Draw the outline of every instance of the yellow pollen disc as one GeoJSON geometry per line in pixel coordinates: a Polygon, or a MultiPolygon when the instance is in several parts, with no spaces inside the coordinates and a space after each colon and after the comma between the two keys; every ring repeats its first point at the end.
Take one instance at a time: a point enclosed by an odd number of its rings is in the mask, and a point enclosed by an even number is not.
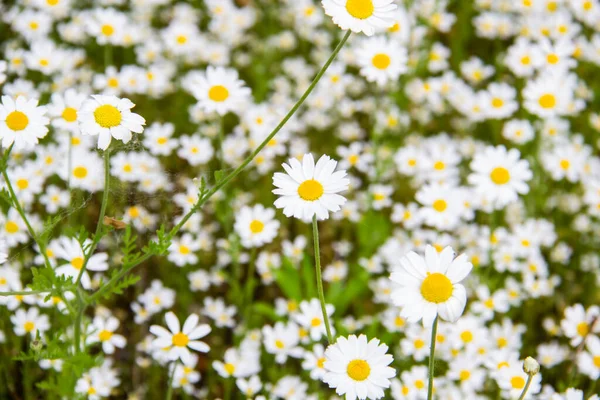
{"type": "Polygon", "coordinates": [[[128,211],[129,216],[133,218],[137,218],[140,215],[139,210],[138,208],[134,206],[135,207],[131,207],[128,211]]]}
{"type": "Polygon", "coordinates": [[[490,177],[493,182],[498,185],[503,185],[509,182],[510,178],[510,174],[508,170],[506,168],[502,167],[495,167],[490,174],[490,177]]]}
{"type": "Polygon", "coordinates": [[[19,131],[24,130],[28,126],[29,122],[27,115],[22,112],[18,111],[12,111],[6,118],[6,124],[8,128],[14,131],[19,131]]]}
{"type": "Polygon", "coordinates": [[[106,128],[112,128],[117,126],[121,123],[122,117],[121,113],[116,107],[111,105],[106,104],[98,107],[94,112],[94,116],[95,120],[101,127],[106,128]]]}
{"type": "Polygon", "coordinates": [[[445,168],[445,163],[444,163],[441,161],[437,161],[434,165],[434,169],[439,170],[444,170],[445,168]]]}
{"type": "Polygon", "coordinates": [[[500,348],[506,347],[506,346],[508,343],[507,339],[503,338],[499,338],[497,341],[497,346],[500,348]]]}
{"type": "Polygon", "coordinates": [[[311,326],[316,327],[321,325],[321,319],[314,317],[311,321],[311,326]]]}
{"type": "Polygon", "coordinates": [[[71,264],[75,269],[79,270],[82,268],[84,261],[85,260],[81,257],[76,257],[71,260],[71,264]]]}
{"type": "Polygon", "coordinates": [[[408,165],[412,167],[416,166],[417,162],[415,159],[409,159],[408,161],[408,165]]]}
{"type": "Polygon", "coordinates": [[[77,110],[71,107],[66,107],[68,108],[65,108],[62,114],[62,118],[66,121],[68,122],[72,122],[76,121],[77,117],[77,110]]]}
{"type": "Polygon", "coordinates": [[[460,336],[461,340],[466,343],[469,343],[473,340],[473,336],[472,332],[468,331],[463,331],[460,336]]]}
{"type": "Polygon", "coordinates": [[[349,156],[348,160],[351,165],[355,165],[358,161],[359,159],[358,155],[353,155],[349,156]]]}
{"type": "Polygon", "coordinates": [[[129,164],[125,164],[123,167],[123,171],[129,173],[133,171],[131,170],[133,170],[131,165],[129,164]]]}
{"type": "Polygon", "coordinates": [[[39,62],[40,65],[44,67],[45,67],[49,65],[49,61],[46,59],[40,59],[39,62]]]}
{"type": "Polygon", "coordinates": [[[252,233],[256,234],[262,232],[264,228],[264,224],[261,221],[257,220],[253,220],[250,224],[250,229],[252,233]]]}
{"type": "Polygon", "coordinates": [[[324,189],[321,183],[313,179],[310,179],[305,181],[300,184],[297,190],[298,194],[303,200],[308,201],[314,201],[319,199],[324,193],[324,189]]]}
{"type": "Polygon", "coordinates": [[[494,307],[494,303],[492,299],[491,298],[487,300],[484,303],[484,304],[487,308],[492,309],[494,307]]]}
{"type": "Polygon", "coordinates": [[[208,96],[211,100],[217,102],[221,102],[225,101],[229,97],[229,93],[228,89],[224,86],[220,85],[214,85],[216,86],[211,87],[209,91],[208,96]]]}
{"type": "Polygon", "coordinates": [[[439,273],[434,273],[432,274],[428,274],[422,283],[420,291],[425,300],[434,303],[442,303],[448,300],[452,296],[453,290],[452,282],[443,274],[439,273]]]}
{"type": "Polygon", "coordinates": [[[392,27],[388,28],[388,31],[393,33],[394,32],[398,32],[400,29],[400,25],[397,23],[395,23],[392,27]]]}
{"type": "Polygon", "coordinates": [[[110,78],[109,80],[108,78],[107,84],[110,88],[111,87],[115,88],[119,86],[119,83],[117,79],[115,78],[110,78]]]}
{"type": "Polygon", "coordinates": [[[276,340],[275,342],[275,346],[279,349],[283,349],[285,347],[284,343],[280,340],[276,340]]]}
{"type": "Polygon", "coordinates": [[[511,379],[511,386],[515,389],[522,389],[525,385],[525,379],[521,377],[517,376],[516,376],[512,378],[511,379]]]}
{"type": "Polygon", "coordinates": [[[20,179],[18,180],[17,180],[16,184],[19,189],[23,190],[28,188],[29,184],[28,180],[24,179],[20,179]]]}
{"type": "Polygon", "coordinates": [[[172,344],[175,346],[180,347],[184,347],[188,345],[189,339],[187,335],[183,333],[180,332],[172,336],[172,344]]]}
{"type": "Polygon", "coordinates": [[[163,145],[166,143],[167,143],[167,138],[163,137],[161,137],[157,139],[157,143],[163,145]]]}
{"type": "Polygon", "coordinates": [[[231,375],[233,374],[235,370],[235,366],[234,365],[230,363],[226,363],[224,366],[224,368],[229,375],[231,375]]]}
{"type": "Polygon", "coordinates": [[[46,0],[46,3],[51,6],[54,6],[58,4],[59,2],[59,0],[46,0]]]}
{"type": "Polygon", "coordinates": [[[317,367],[320,368],[324,368],[324,363],[326,360],[326,359],[322,357],[317,360],[317,367]]]}
{"type": "Polygon", "coordinates": [[[372,65],[378,69],[383,70],[388,68],[391,62],[391,61],[390,57],[386,54],[380,53],[375,55],[372,59],[372,65]]]}
{"type": "Polygon", "coordinates": [[[178,44],[185,44],[187,41],[187,37],[183,35],[178,35],[180,36],[177,36],[176,40],[178,44]]]}
{"type": "Polygon", "coordinates": [[[104,341],[103,342],[108,340],[112,337],[113,333],[109,331],[105,330],[103,330],[99,333],[99,337],[100,341],[104,341]]]}
{"type": "Polygon", "coordinates": [[[504,101],[500,98],[493,98],[492,101],[492,106],[496,108],[500,108],[504,105],[504,101]]]}
{"type": "Polygon", "coordinates": [[[415,387],[418,389],[423,389],[425,386],[425,384],[423,380],[416,380],[414,383],[415,387]]]}
{"type": "Polygon", "coordinates": [[[375,193],[374,196],[374,200],[379,201],[381,201],[385,199],[385,195],[384,195],[380,193],[375,193]]]}
{"type": "Polygon", "coordinates": [[[101,29],[102,34],[106,36],[110,36],[114,34],[114,30],[113,26],[109,25],[110,24],[106,24],[102,26],[101,29]]]}
{"type": "Polygon", "coordinates": [[[29,25],[32,30],[37,30],[39,28],[39,24],[37,22],[33,21],[32,20],[29,25]]]}
{"type": "Polygon", "coordinates": [[[553,65],[558,63],[559,61],[559,57],[557,55],[553,54],[549,54],[547,57],[547,61],[549,64],[553,64],[553,65]]]}
{"type": "Polygon", "coordinates": [[[394,321],[396,327],[401,327],[405,325],[405,321],[404,319],[400,317],[396,317],[394,321]]]}
{"type": "Polygon", "coordinates": [[[469,379],[471,375],[470,371],[466,370],[462,370],[460,373],[459,378],[461,381],[465,381],[469,379]]]}
{"type": "Polygon", "coordinates": [[[560,167],[564,170],[565,170],[569,169],[570,165],[570,164],[569,160],[564,159],[560,161],[560,167]]]}
{"type": "Polygon", "coordinates": [[[447,207],[447,203],[446,201],[442,199],[437,199],[439,200],[434,201],[432,205],[435,211],[440,212],[441,212],[445,211],[447,207]]]}
{"type": "Polygon", "coordinates": [[[19,229],[18,225],[14,222],[12,221],[8,221],[5,226],[5,230],[9,233],[12,234],[16,233],[19,229]]]}
{"type": "Polygon", "coordinates": [[[190,249],[186,246],[184,245],[180,245],[179,250],[180,253],[185,255],[190,253],[190,249]]]}
{"type": "Polygon", "coordinates": [[[72,137],[71,142],[72,145],[75,146],[79,145],[81,143],[81,139],[77,137],[72,137]]]}
{"type": "Polygon", "coordinates": [[[498,362],[497,369],[500,369],[505,367],[509,367],[509,366],[508,362],[504,361],[499,363],[498,362]]]}
{"type": "Polygon", "coordinates": [[[600,356],[594,356],[593,359],[593,363],[595,367],[600,368],[600,356]]]}
{"type": "Polygon", "coordinates": [[[546,109],[554,108],[556,104],[556,99],[554,95],[550,94],[545,94],[540,97],[538,102],[540,106],[546,109]]]}
{"type": "Polygon", "coordinates": [[[73,169],[73,175],[77,178],[82,179],[86,177],[88,173],[87,169],[84,167],[80,166],[73,169]]]}
{"type": "Polygon", "coordinates": [[[7,282],[6,278],[2,277],[0,277],[0,285],[5,285],[7,282]]]}
{"type": "Polygon", "coordinates": [[[423,348],[425,344],[425,342],[424,341],[420,339],[416,339],[414,342],[414,347],[417,349],[423,348]]]}
{"type": "Polygon", "coordinates": [[[346,5],[346,9],[349,14],[353,17],[359,19],[366,19],[372,16],[375,9],[372,0],[347,0],[346,5]]]}
{"type": "Polygon", "coordinates": [[[357,359],[351,361],[347,366],[347,373],[349,377],[356,381],[363,381],[367,379],[370,375],[371,369],[368,363],[364,360],[357,359]]]}
{"type": "Polygon", "coordinates": [[[34,323],[29,321],[28,321],[24,324],[24,328],[26,332],[32,332],[35,327],[34,323]]]}
{"type": "Polygon", "coordinates": [[[531,60],[529,56],[525,56],[521,58],[521,63],[524,65],[529,65],[531,62],[531,60]]]}
{"type": "Polygon", "coordinates": [[[583,3],[583,9],[586,11],[590,11],[592,9],[593,5],[591,1],[587,1],[583,3]]]}
{"type": "Polygon", "coordinates": [[[577,331],[580,336],[586,336],[589,332],[589,327],[587,323],[586,322],[582,322],[577,325],[577,331]]]}

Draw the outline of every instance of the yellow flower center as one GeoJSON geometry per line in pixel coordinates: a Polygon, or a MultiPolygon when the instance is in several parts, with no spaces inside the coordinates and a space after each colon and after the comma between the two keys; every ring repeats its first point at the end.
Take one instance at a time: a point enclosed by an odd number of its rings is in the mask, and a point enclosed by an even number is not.
{"type": "Polygon", "coordinates": [[[490,177],[493,182],[498,185],[503,185],[509,182],[510,178],[510,174],[508,170],[506,168],[502,167],[495,167],[490,174],[490,177]]]}
{"type": "Polygon", "coordinates": [[[161,137],[157,139],[157,143],[163,145],[168,142],[166,137],[161,137]]]}
{"type": "Polygon", "coordinates": [[[492,99],[492,106],[495,108],[500,108],[504,105],[504,101],[500,98],[496,98],[498,97],[492,99]]]}
{"type": "Polygon", "coordinates": [[[415,387],[418,389],[422,389],[426,386],[425,385],[424,381],[419,379],[414,382],[415,387]]]}
{"type": "Polygon", "coordinates": [[[582,322],[577,325],[577,331],[580,336],[586,336],[589,332],[589,327],[587,323],[586,322],[582,322]]]}
{"type": "Polygon", "coordinates": [[[358,155],[353,155],[349,156],[348,160],[351,165],[355,165],[358,161],[359,159],[358,155]]]}
{"type": "Polygon", "coordinates": [[[473,339],[473,335],[471,331],[463,331],[460,336],[461,340],[465,343],[470,343],[473,339]]]}
{"type": "Polygon", "coordinates": [[[313,179],[309,179],[301,183],[298,188],[298,194],[303,200],[308,201],[314,201],[319,199],[324,193],[324,189],[321,183],[313,179]]]}
{"type": "Polygon", "coordinates": [[[346,9],[351,16],[358,19],[366,19],[372,16],[375,9],[372,0],[347,0],[346,5],[346,9]]]}
{"type": "Polygon", "coordinates": [[[106,24],[101,27],[101,31],[103,35],[107,36],[111,36],[114,34],[114,30],[113,26],[109,25],[110,24],[106,24]]]}
{"type": "Polygon", "coordinates": [[[511,384],[514,389],[522,389],[525,385],[525,379],[519,376],[514,376],[516,377],[511,378],[511,384]]]}
{"type": "Polygon", "coordinates": [[[416,349],[419,349],[424,347],[425,343],[422,339],[416,339],[413,344],[416,349]]]}
{"type": "Polygon", "coordinates": [[[113,333],[109,331],[105,330],[102,330],[99,334],[99,340],[103,342],[108,340],[112,337],[113,333]]]}
{"type": "Polygon", "coordinates": [[[460,373],[459,378],[461,381],[465,381],[469,379],[471,375],[470,371],[466,370],[462,370],[460,373]]]}
{"type": "Polygon", "coordinates": [[[44,67],[49,65],[49,61],[46,59],[40,59],[39,62],[40,65],[44,67]]]}
{"type": "Polygon", "coordinates": [[[324,362],[327,360],[323,357],[317,360],[317,367],[320,368],[324,368],[324,362]]]}
{"type": "Polygon", "coordinates": [[[363,381],[367,379],[370,375],[371,369],[369,365],[365,360],[356,359],[351,361],[347,366],[347,373],[349,377],[356,381],[363,381]]]}
{"type": "Polygon", "coordinates": [[[583,9],[586,11],[590,11],[592,9],[593,5],[591,1],[587,1],[583,3],[583,9]]]}
{"type": "Polygon", "coordinates": [[[593,364],[598,368],[600,368],[600,356],[594,356],[593,359],[593,364]]]}
{"type": "Polygon", "coordinates": [[[229,375],[231,375],[233,374],[235,370],[235,366],[234,365],[230,363],[226,363],[224,366],[224,368],[229,375]]]}
{"type": "Polygon", "coordinates": [[[435,211],[440,212],[441,212],[445,211],[447,207],[447,203],[446,201],[442,199],[437,199],[439,200],[434,201],[432,205],[435,211]]]}
{"type": "Polygon", "coordinates": [[[550,94],[543,94],[539,99],[539,105],[545,109],[549,109],[555,107],[556,103],[556,99],[554,95],[550,94]]]}
{"type": "Polygon", "coordinates": [[[382,70],[386,69],[390,65],[391,61],[390,57],[386,54],[380,53],[375,55],[372,59],[372,65],[378,69],[382,70]]]}
{"type": "Polygon", "coordinates": [[[261,221],[257,220],[253,220],[250,224],[250,229],[252,233],[256,234],[262,232],[264,228],[264,224],[261,221]]]}
{"type": "Polygon", "coordinates": [[[94,112],[94,116],[95,120],[101,127],[106,128],[110,128],[118,126],[121,122],[122,116],[120,112],[116,107],[111,105],[106,104],[98,107],[94,112]]]}
{"type": "Polygon", "coordinates": [[[26,332],[30,332],[34,330],[35,326],[33,322],[29,321],[28,321],[24,324],[24,328],[26,332]]]}
{"type": "Polygon", "coordinates": [[[59,2],[59,0],[46,0],[46,3],[51,6],[54,6],[58,4],[59,2]]]}
{"type": "Polygon", "coordinates": [[[314,317],[311,321],[311,326],[316,327],[321,325],[321,319],[314,317]]]}
{"type": "Polygon", "coordinates": [[[27,116],[22,112],[18,111],[14,111],[7,115],[6,122],[8,128],[14,131],[20,131],[25,129],[29,125],[29,120],[27,116]]]}
{"type": "Polygon", "coordinates": [[[547,61],[549,64],[553,64],[553,65],[558,63],[559,61],[559,57],[555,54],[549,54],[547,57],[547,61]]]}
{"type": "Polygon", "coordinates": [[[180,36],[177,36],[176,40],[178,44],[185,44],[187,41],[187,37],[183,35],[178,35],[180,36]]]}
{"type": "Polygon", "coordinates": [[[172,336],[172,344],[175,346],[180,347],[184,347],[188,345],[189,339],[187,335],[183,333],[180,332],[172,336]]]}
{"type": "Polygon", "coordinates": [[[62,114],[62,118],[66,121],[68,122],[72,122],[76,121],[77,117],[77,110],[71,107],[66,107],[68,108],[65,108],[62,114]]]}
{"type": "Polygon", "coordinates": [[[227,88],[221,85],[216,85],[212,87],[211,87],[208,94],[209,98],[213,101],[218,102],[222,102],[226,100],[229,96],[229,92],[227,88]]]}
{"type": "Polygon", "coordinates": [[[115,88],[119,86],[119,83],[117,79],[115,78],[109,78],[107,82],[108,86],[111,87],[115,88]]]}
{"type": "Polygon", "coordinates": [[[82,179],[86,177],[88,173],[87,169],[84,167],[80,166],[73,169],[73,175],[77,178],[82,179]]]}
{"type": "Polygon", "coordinates": [[[275,346],[279,349],[283,349],[285,347],[284,343],[280,340],[276,340],[275,342],[275,346]]]}
{"type": "Polygon", "coordinates": [[[180,253],[185,255],[190,253],[190,248],[184,245],[180,245],[179,250],[180,253]]]}
{"type": "Polygon", "coordinates": [[[444,170],[445,168],[445,163],[441,161],[436,161],[434,165],[434,169],[439,170],[444,170]]]}
{"type": "Polygon", "coordinates": [[[14,222],[12,221],[8,221],[5,226],[5,230],[9,233],[12,234],[16,233],[19,229],[18,225],[14,222]]]}
{"type": "Polygon", "coordinates": [[[22,190],[27,189],[29,185],[28,180],[23,178],[18,180],[17,180],[16,184],[19,189],[22,190]]]}
{"type": "Polygon", "coordinates": [[[500,338],[497,340],[497,344],[499,348],[502,348],[507,346],[508,342],[506,338],[500,338]]]}
{"type": "Polygon", "coordinates": [[[71,260],[71,264],[75,269],[79,270],[82,268],[84,261],[85,260],[81,257],[76,257],[71,260]]]}
{"type": "Polygon", "coordinates": [[[570,164],[569,160],[564,159],[560,161],[560,167],[564,170],[565,170],[569,169],[570,165],[570,164]]]}
{"type": "Polygon", "coordinates": [[[32,20],[29,25],[32,30],[37,30],[39,28],[39,24],[37,22],[33,21],[32,20]]]}
{"type": "Polygon", "coordinates": [[[452,282],[443,274],[439,273],[434,273],[432,274],[428,274],[422,283],[420,291],[425,300],[434,303],[442,303],[448,300],[452,296],[453,290],[452,282]]]}

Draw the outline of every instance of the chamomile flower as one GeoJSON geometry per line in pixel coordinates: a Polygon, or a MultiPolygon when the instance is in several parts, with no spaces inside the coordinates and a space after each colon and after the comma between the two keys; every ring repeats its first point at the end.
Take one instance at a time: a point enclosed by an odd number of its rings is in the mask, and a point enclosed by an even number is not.
{"type": "Polygon", "coordinates": [[[169,360],[175,360],[180,359],[187,364],[192,354],[189,349],[204,353],[208,352],[211,348],[205,343],[198,340],[210,333],[211,329],[207,324],[198,324],[199,318],[197,314],[191,314],[186,320],[182,329],[178,319],[172,311],[165,314],[165,320],[167,324],[168,330],[161,326],[153,324],[150,328],[150,332],[156,336],[153,342],[154,346],[162,349],[167,348],[169,360]]]}
{"type": "Polygon", "coordinates": [[[35,338],[38,332],[42,335],[50,328],[49,320],[47,315],[41,315],[38,308],[33,307],[28,310],[18,309],[10,318],[10,319],[14,326],[14,331],[17,336],[23,336],[29,334],[31,338],[35,338]]]}
{"type": "Polygon", "coordinates": [[[100,95],[93,95],[82,104],[79,118],[82,135],[98,136],[98,148],[103,150],[107,149],[113,137],[126,143],[130,141],[132,137],[132,132],[141,133],[145,124],[145,119],[129,110],[135,106],[129,99],[120,99],[114,96],[100,95]]]}
{"type": "Polygon", "coordinates": [[[374,338],[369,341],[365,335],[356,336],[351,334],[348,338],[339,337],[336,342],[326,348],[324,367],[326,372],[322,379],[331,388],[335,388],[338,395],[345,395],[346,400],[362,399],[379,399],[384,397],[384,390],[391,385],[390,379],[394,377],[397,372],[389,366],[393,360],[392,355],[387,354],[388,346],[380,343],[379,339],[374,338]]]}
{"type": "Polygon", "coordinates": [[[361,75],[365,76],[368,81],[377,83],[379,86],[383,86],[387,83],[397,81],[400,75],[407,71],[407,53],[405,47],[399,47],[398,44],[383,37],[366,38],[357,50],[357,59],[361,75]]]}
{"type": "Polygon", "coordinates": [[[341,206],[346,202],[345,198],[337,193],[347,190],[350,182],[343,170],[334,172],[337,162],[323,154],[316,164],[311,153],[303,155],[302,163],[297,159],[293,158],[289,160],[289,164],[281,164],[287,173],[275,173],[273,177],[273,184],[278,188],[273,190],[274,194],[281,196],[274,203],[277,208],[282,208],[285,216],[293,217],[308,221],[315,215],[320,221],[329,218],[329,212],[339,211],[341,206]]]}
{"type": "Polygon", "coordinates": [[[350,30],[357,33],[364,32],[367,36],[371,36],[377,31],[381,31],[394,25],[395,11],[397,7],[392,0],[321,0],[326,14],[332,17],[333,22],[343,30],[350,30]]]}
{"type": "MultiPolygon", "coordinates": [[[[82,274],[81,270],[85,262],[85,256],[82,247],[78,241],[74,238],[60,237],[60,244],[55,251],[56,257],[66,261],[66,263],[60,263],[56,270],[56,275],[62,275],[76,279],[81,273],[81,286],[86,289],[90,289],[92,285],[88,271],[95,271],[93,272],[106,271],[108,268],[108,255],[105,253],[98,253],[91,256],[88,260],[86,265],[86,269],[82,274]]],[[[88,240],[82,245],[85,247],[90,245],[92,241],[88,240]]]]}
{"type": "Polygon", "coordinates": [[[209,66],[204,74],[196,75],[190,84],[189,90],[199,102],[199,106],[206,112],[215,112],[220,115],[224,115],[230,112],[238,111],[248,102],[251,91],[239,77],[237,70],[209,66]]]}
{"type": "Polygon", "coordinates": [[[240,237],[243,247],[259,247],[272,241],[276,237],[279,226],[279,221],[275,220],[275,210],[271,208],[266,208],[259,204],[252,207],[244,207],[240,210],[235,223],[234,228],[240,237]]]}
{"type": "Polygon", "coordinates": [[[38,143],[39,139],[45,137],[48,132],[48,126],[49,120],[45,115],[46,111],[46,107],[42,106],[38,106],[38,100],[34,99],[28,99],[24,96],[18,96],[15,100],[9,96],[2,96],[2,102],[0,105],[0,138],[2,141],[2,147],[7,148],[14,144],[15,149],[31,149],[38,143]]]}
{"type": "Polygon", "coordinates": [[[122,348],[126,346],[126,340],[124,336],[115,333],[119,326],[119,321],[115,317],[109,316],[107,319],[100,316],[96,316],[93,320],[92,325],[88,326],[90,331],[86,339],[86,344],[101,343],[104,353],[109,354],[113,354],[115,350],[115,347],[122,348]]]}
{"type": "Polygon", "coordinates": [[[400,259],[399,265],[395,267],[391,275],[391,280],[400,286],[391,293],[394,303],[402,308],[401,315],[410,322],[416,322],[422,319],[424,326],[431,327],[436,316],[451,322],[456,322],[463,312],[466,302],[466,292],[464,287],[460,282],[465,279],[472,269],[472,265],[464,254],[454,258],[455,254],[451,247],[444,248],[440,254],[433,247],[428,245],[425,250],[425,258],[412,251],[400,259]]]}

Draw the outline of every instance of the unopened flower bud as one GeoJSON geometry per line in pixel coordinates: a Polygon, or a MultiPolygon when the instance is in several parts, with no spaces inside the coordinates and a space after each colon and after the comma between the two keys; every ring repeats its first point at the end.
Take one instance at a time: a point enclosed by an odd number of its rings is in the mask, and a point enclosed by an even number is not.
{"type": "Polygon", "coordinates": [[[538,373],[540,369],[540,365],[535,359],[531,357],[527,357],[524,362],[523,367],[524,372],[532,376],[537,374],[538,373]]]}
{"type": "Polygon", "coordinates": [[[35,353],[39,353],[42,349],[43,348],[43,344],[41,340],[36,339],[31,342],[30,347],[35,353]]]}

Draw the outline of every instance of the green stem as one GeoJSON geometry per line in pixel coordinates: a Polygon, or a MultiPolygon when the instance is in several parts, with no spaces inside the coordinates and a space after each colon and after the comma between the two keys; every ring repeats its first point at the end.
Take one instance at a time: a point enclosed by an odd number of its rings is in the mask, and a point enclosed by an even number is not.
{"type": "Polygon", "coordinates": [[[87,304],[83,300],[83,298],[79,290],[76,291],[77,298],[76,317],[74,327],[74,349],[76,354],[81,351],[81,336],[82,318],[87,304]]]}
{"type": "Polygon", "coordinates": [[[176,367],[176,362],[173,362],[172,365],[172,370],[169,377],[167,394],[166,395],[166,400],[170,400],[172,399],[173,389],[173,383],[176,367]]]}
{"type": "Polygon", "coordinates": [[[34,241],[38,246],[48,268],[52,268],[50,261],[46,252],[46,248],[45,243],[42,242],[36,234],[27,217],[15,193],[7,173],[7,165],[8,159],[13,147],[12,144],[5,153],[1,172],[7,186],[13,205],[21,217],[25,224],[28,230],[30,235],[34,241]]]}
{"type": "Polygon", "coordinates": [[[532,381],[533,376],[532,374],[528,374],[528,376],[526,384],[518,400],[523,400],[525,397],[530,385],[532,381]]]}
{"type": "Polygon", "coordinates": [[[321,275],[320,251],[319,244],[318,226],[317,219],[315,214],[312,219],[313,231],[314,250],[315,256],[315,266],[317,286],[319,298],[321,305],[322,312],[327,334],[329,344],[333,344],[333,337],[331,333],[330,324],[326,309],[326,305],[324,295],[323,285],[321,275]]]}
{"type": "Polygon", "coordinates": [[[104,47],[104,65],[105,69],[112,65],[112,48],[111,44],[106,43],[104,47]]]}
{"type": "MultiPolygon", "coordinates": [[[[213,188],[203,195],[187,214],[182,219],[169,233],[167,238],[171,240],[193,215],[196,212],[218,191],[225,186],[250,164],[250,163],[269,142],[282,128],[295,113],[313,90],[344,45],[350,36],[351,31],[348,31],[339,43],[328,60],[323,66],[305,92],[279,124],[247,158],[232,172],[216,184],[213,188]]],[[[87,299],[88,304],[95,301],[107,290],[130,271],[138,265],[149,259],[154,254],[147,254],[136,262],[128,266],[124,266],[121,272],[110,280],[87,299]]]]}
{"type": "Polygon", "coordinates": [[[85,256],[82,267],[77,277],[75,284],[79,285],[80,281],[89,261],[95,250],[100,240],[103,227],[103,221],[106,211],[108,201],[110,180],[110,150],[108,149],[104,151],[104,163],[105,181],[100,213],[98,219],[96,229],[93,240],[85,256]]]}
{"type": "Polygon", "coordinates": [[[428,393],[427,400],[432,400],[433,396],[433,391],[434,369],[434,357],[436,341],[437,330],[438,322],[438,317],[436,316],[433,323],[432,329],[430,350],[429,363],[429,374],[428,389],[428,393]]]}

